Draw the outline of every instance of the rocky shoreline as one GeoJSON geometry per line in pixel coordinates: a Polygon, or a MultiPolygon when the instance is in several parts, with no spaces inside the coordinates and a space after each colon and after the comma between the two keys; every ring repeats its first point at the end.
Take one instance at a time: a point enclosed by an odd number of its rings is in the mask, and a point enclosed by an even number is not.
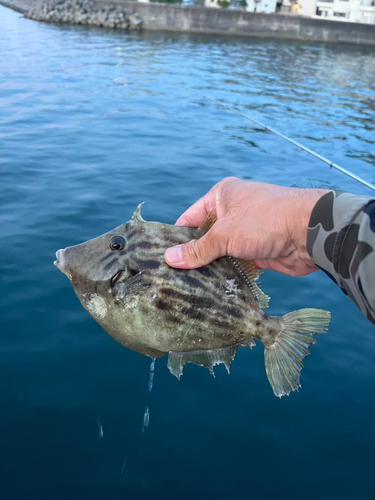
{"type": "Polygon", "coordinates": [[[113,3],[100,4],[90,0],[53,0],[35,4],[29,11],[25,13],[25,17],[38,21],[84,25],[92,25],[102,27],[115,28],[127,30],[129,29],[138,30],[142,28],[143,20],[139,14],[126,7],[113,3]]]}

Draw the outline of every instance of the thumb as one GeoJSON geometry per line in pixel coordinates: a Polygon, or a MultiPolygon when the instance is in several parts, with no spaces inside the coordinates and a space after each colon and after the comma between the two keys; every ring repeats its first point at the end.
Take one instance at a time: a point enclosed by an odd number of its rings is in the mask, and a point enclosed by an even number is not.
{"type": "Polygon", "coordinates": [[[222,256],[226,255],[226,251],[222,249],[218,239],[215,236],[215,232],[211,230],[201,238],[197,240],[192,240],[185,244],[178,245],[167,249],[164,255],[165,260],[168,265],[172,267],[184,269],[194,269],[205,265],[222,256]]]}

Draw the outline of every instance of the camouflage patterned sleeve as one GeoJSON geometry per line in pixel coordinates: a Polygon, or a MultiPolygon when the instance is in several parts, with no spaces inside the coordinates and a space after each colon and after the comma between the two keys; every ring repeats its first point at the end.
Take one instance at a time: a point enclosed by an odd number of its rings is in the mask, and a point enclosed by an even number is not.
{"type": "Polygon", "coordinates": [[[370,321],[375,325],[375,199],[370,197],[353,195],[342,191],[331,191],[318,200],[312,212],[308,228],[307,243],[307,249],[314,263],[328,275],[357,306],[370,321]]]}

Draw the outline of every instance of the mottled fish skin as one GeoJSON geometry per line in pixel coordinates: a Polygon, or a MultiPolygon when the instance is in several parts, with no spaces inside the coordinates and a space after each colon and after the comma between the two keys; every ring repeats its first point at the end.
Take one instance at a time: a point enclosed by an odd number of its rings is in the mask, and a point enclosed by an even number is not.
{"type": "Polygon", "coordinates": [[[309,354],[308,347],[315,342],[312,334],[326,331],[330,317],[329,312],[315,309],[303,309],[289,313],[282,317],[270,317],[259,308],[267,306],[268,299],[255,284],[258,275],[252,264],[226,256],[198,269],[188,270],[170,268],[164,261],[164,252],[169,247],[199,238],[204,234],[202,230],[144,221],[140,214],[140,204],[130,221],[95,239],[57,252],[55,264],[69,279],[82,305],[107,333],[120,343],[133,350],[153,358],[160,357],[169,352],[168,368],[177,378],[181,376],[184,364],[191,362],[205,366],[213,373],[213,365],[223,362],[228,369],[239,345],[254,346],[253,338],[259,338],[265,347],[265,363],[266,373],[275,394],[280,397],[298,388],[303,357],[309,354]]]}
{"type": "Polygon", "coordinates": [[[270,330],[262,325],[270,317],[258,308],[243,278],[225,256],[208,265],[194,270],[183,270],[171,268],[164,261],[164,250],[170,246],[185,242],[204,235],[199,229],[176,226],[134,219],[97,238],[76,246],[58,252],[58,267],[67,274],[81,303],[94,319],[117,341],[131,349],[152,357],[159,357],[170,351],[184,351],[215,349],[241,343],[250,337],[258,337],[270,330]],[[115,287],[141,272],[140,283],[118,300],[111,285],[111,280],[120,270],[124,271],[115,287]],[[125,246],[121,251],[111,251],[109,243],[114,234],[124,238],[125,246]]]}

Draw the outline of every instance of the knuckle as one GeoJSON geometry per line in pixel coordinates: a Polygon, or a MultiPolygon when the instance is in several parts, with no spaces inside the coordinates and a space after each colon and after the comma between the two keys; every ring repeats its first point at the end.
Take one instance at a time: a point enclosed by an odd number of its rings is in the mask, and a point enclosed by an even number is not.
{"type": "Polygon", "coordinates": [[[235,178],[237,177],[231,176],[229,176],[224,178],[219,182],[224,183],[231,182],[239,179],[235,178]]]}
{"type": "Polygon", "coordinates": [[[198,242],[198,240],[191,240],[188,245],[188,255],[189,261],[193,263],[198,265],[203,263],[203,257],[201,249],[201,245],[198,242]]]}

